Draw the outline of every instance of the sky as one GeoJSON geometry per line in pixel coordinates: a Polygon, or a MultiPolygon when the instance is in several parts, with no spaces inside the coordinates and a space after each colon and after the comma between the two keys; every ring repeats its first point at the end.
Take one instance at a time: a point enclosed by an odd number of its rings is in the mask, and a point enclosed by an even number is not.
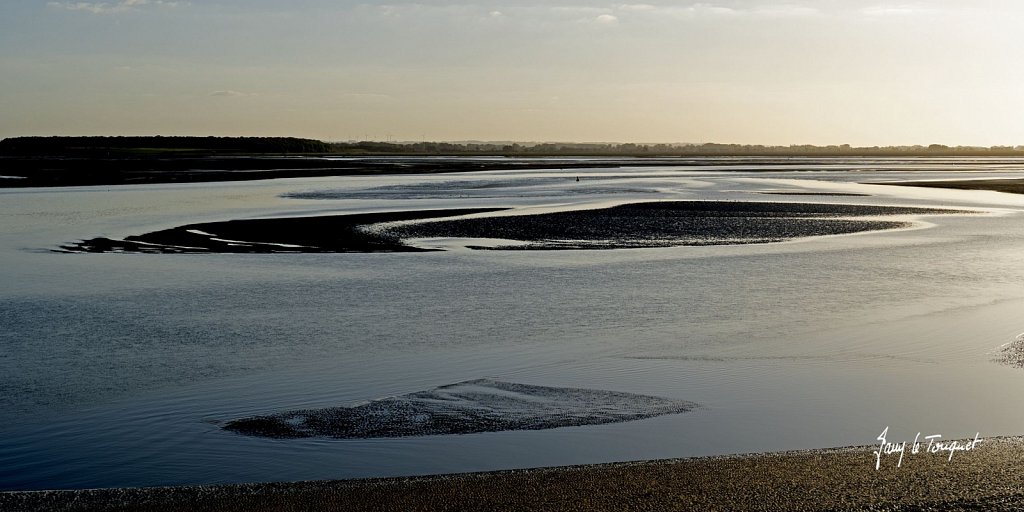
{"type": "Polygon", "coordinates": [[[908,145],[1024,145],[1024,35],[1024,3],[1017,0],[928,1],[922,2],[725,0],[708,2],[639,0],[646,3],[514,0],[389,2],[385,3],[315,0],[149,0],[57,1],[3,0],[0,4],[0,137],[27,135],[219,135],[294,136],[330,140],[458,140],[686,143],[908,145]]]}

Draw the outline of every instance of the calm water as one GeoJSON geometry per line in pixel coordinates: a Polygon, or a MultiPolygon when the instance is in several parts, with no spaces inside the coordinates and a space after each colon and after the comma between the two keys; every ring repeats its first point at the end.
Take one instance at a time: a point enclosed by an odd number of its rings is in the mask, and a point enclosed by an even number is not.
{"type": "Polygon", "coordinates": [[[0,490],[315,479],[417,474],[868,444],[888,425],[892,436],[912,437],[918,431],[961,437],[1024,434],[1024,371],[993,364],[993,352],[1024,331],[1024,195],[860,185],[872,181],[969,177],[1024,176],[1024,160],[885,160],[785,161],[753,173],[750,166],[559,170],[390,177],[277,180],[264,182],[0,191],[0,474],[0,490]],[[120,237],[188,223],[268,216],[454,207],[505,206],[543,210],[659,199],[794,201],[973,208],[985,214],[920,218],[916,229],[811,239],[770,245],[600,251],[476,252],[459,248],[464,241],[428,241],[453,250],[426,254],[193,255],[68,254],[49,252],[61,243],[97,236],[120,237]],[[695,412],[628,423],[538,431],[374,440],[267,440],[224,433],[217,424],[237,417],[297,408],[344,405],[481,377],[548,386],[582,387],[651,394],[701,403],[695,412]],[[763,195],[767,191],[864,193],[869,197],[763,195]]]}

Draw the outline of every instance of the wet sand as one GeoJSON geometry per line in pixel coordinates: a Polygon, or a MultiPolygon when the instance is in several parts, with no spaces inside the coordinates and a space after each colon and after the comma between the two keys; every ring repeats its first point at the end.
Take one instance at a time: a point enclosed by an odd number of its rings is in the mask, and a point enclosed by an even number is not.
{"type": "Polygon", "coordinates": [[[766,191],[757,193],[767,195],[794,196],[811,196],[834,197],[866,197],[870,196],[869,194],[857,193],[827,192],[800,192],[766,191]]]}
{"type": "Polygon", "coordinates": [[[389,233],[402,239],[421,238],[483,238],[512,240],[526,244],[475,248],[512,250],[605,249],[773,243],[804,237],[843,234],[907,227],[911,224],[904,222],[857,218],[905,214],[932,214],[955,213],[947,210],[835,204],[767,202],[676,201],[625,204],[609,208],[529,215],[484,217],[414,223],[388,229],[389,233]]]}
{"type": "MultiPolygon", "coordinates": [[[[427,158],[405,157],[366,157],[346,158],[310,156],[222,156],[190,157],[186,156],[112,157],[0,156],[0,188],[115,185],[236,181],[312,177],[423,174],[503,170],[610,168],[625,167],[643,167],[692,164],[693,160],[676,158],[632,158],[628,157],[584,158],[509,158],[435,157],[427,158]]],[[[706,165],[724,165],[734,160],[720,162],[711,158],[706,165]]]]}
{"type": "Polygon", "coordinates": [[[72,252],[104,253],[115,252],[153,253],[306,253],[329,252],[416,252],[428,250],[405,245],[396,236],[367,231],[361,227],[382,223],[500,211],[500,208],[414,211],[348,215],[239,220],[187,225],[120,239],[95,238],[64,245],[61,250],[72,252]]]}
{"type": "Polygon", "coordinates": [[[960,180],[938,181],[897,182],[877,183],[874,184],[905,186],[955,189],[968,190],[985,190],[1020,194],[1024,194],[1024,179],[983,179],[981,180],[960,180]]]}
{"type": "Polygon", "coordinates": [[[371,214],[242,220],[188,225],[119,239],[95,238],[63,245],[60,249],[71,252],[210,253],[409,252],[425,251],[406,241],[419,238],[499,239],[522,243],[472,249],[606,249],[764,243],[778,242],[797,238],[909,227],[908,222],[881,220],[877,216],[966,213],[941,209],[806,203],[693,201],[665,201],[627,204],[606,208],[537,214],[445,219],[470,214],[497,212],[502,208],[391,212],[371,214]]]}
{"type": "Polygon", "coordinates": [[[485,379],[474,379],[399,396],[386,397],[355,406],[291,411],[265,416],[257,416],[230,421],[223,428],[240,434],[275,438],[330,437],[342,439],[398,437],[461,434],[515,430],[540,430],[569,426],[592,425],[631,421],[663,415],[685,413],[696,407],[694,403],[638,394],[590,389],[548,387],[485,379]]]}
{"type": "Polygon", "coordinates": [[[896,455],[882,457],[880,469],[876,470],[875,446],[736,456],[665,460],[424,477],[166,488],[0,493],[0,510],[45,511],[112,510],[166,511],[286,511],[311,510],[382,511],[618,511],[733,510],[812,511],[864,510],[909,511],[1020,510],[1024,505],[1024,437],[983,439],[972,451],[956,452],[950,461],[944,453],[906,455],[899,468],[896,455]]]}
{"type": "MultiPolygon", "coordinates": [[[[175,154],[161,154],[126,156],[103,156],[104,151],[88,155],[0,155],[0,188],[115,185],[241,181],[288,178],[450,173],[505,170],[579,169],[635,167],[688,167],[692,166],[734,168],[745,165],[745,172],[772,172],[775,165],[786,165],[792,162],[789,157],[777,155],[769,157],[746,156],[740,157],[704,156],[574,156],[542,157],[493,155],[476,157],[468,155],[458,156],[426,155],[422,156],[292,155],[268,155],[264,154],[207,156],[175,154]]],[[[801,164],[809,165],[834,163],[836,156],[823,156],[817,159],[800,159],[801,164]]]]}

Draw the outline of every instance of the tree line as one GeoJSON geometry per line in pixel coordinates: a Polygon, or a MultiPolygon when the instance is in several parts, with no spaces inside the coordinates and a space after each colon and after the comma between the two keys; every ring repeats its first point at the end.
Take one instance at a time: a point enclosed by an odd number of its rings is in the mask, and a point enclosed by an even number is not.
{"type": "Polygon", "coordinates": [[[333,151],[329,144],[317,140],[287,137],[235,137],[153,136],[54,136],[50,137],[17,137],[0,140],[0,153],[11,155],[51,155],[122,156],[126,154],[167,153],[267,154],[291,154],[329,153],[333,151]]]}
{"type": "Polygon", "coordinates": [[[0,154],[22,156],[122,157],[271,154],[276,155],[368,155],[418,156],[435,155],[523,156],[629,156],[646,157],[758,156],[1024,156],[1024,146],[995,146],[991,147],[931,145],[854,147],[847,144],[822,146],[806,145],[773,146],[711,143],[693,144],[580,143],[398,142],[363,141],[332,142],[290,137],[96,136],[53,136],[49,137],[17,137],[0,140],[0,154]]]}

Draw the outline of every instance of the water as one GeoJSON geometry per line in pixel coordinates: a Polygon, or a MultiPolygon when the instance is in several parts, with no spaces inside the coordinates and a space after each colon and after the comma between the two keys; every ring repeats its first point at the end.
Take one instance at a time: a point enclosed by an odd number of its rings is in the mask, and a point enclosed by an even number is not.
{"type": "Polygon", "coordinates": [[[1024,331],[1023,195],[862,185],[866,182],[959,177],[1020,177],[1024,161],[964,159],[792,160],[754,172],[751,165],[512,171],[448,175],[280,180],[261,182],[0,191],[0,489],[85,488],[390,476],[868,444],[888,425],[891,437],[912,437],[918,430],[958,437],[1022,434],[1024,371],[992,363],[996,349],[1024,331]],[[366,212],[431,208],[514,207],[542,211],[661,199],[749,200],[955,207],[986,213],[920,218],[916,229],[808,239],[783,244],[600,251],[470,251],[448,241],[449,252],[404,254],[207,255],[62,254],[48,251],[63,243],[97,236],[120,237],[191,223],[267,216],[366,212]],[[477,378],[541,385],[606,389],[698,402],[697,411],[633,422],[538,431],[366,440],[270,440],[231,434],[218,425],[248,415],[351,404],[477,378]],[[869,196],[765,196],[763,192],[863,193],[869,196]]]}

